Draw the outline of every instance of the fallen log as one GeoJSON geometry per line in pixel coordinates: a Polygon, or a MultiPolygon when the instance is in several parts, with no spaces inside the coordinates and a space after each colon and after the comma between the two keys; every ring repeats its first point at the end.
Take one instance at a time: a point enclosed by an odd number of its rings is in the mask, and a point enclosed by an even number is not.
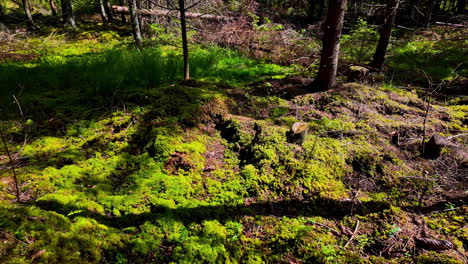
{"type": "MultiPolygon", "coordinates": [[[[217,21],[229,21],[234,19],[234,17],[217,15],[206,14],[187,12],[185,14],[187,18],[192,19],[203,19],[217,21]]],[[[169,16],[176,17],[180,16],[178,11],[168,10],[161,10],[155,9],[151,10],[147,9],[141,9],[136,12],[142,15],[155,16],[169,16]]],[[[115,14],[129,14],[129,11],[128,7],[122,6],[113,5],[112,8],[115,14]]]]}

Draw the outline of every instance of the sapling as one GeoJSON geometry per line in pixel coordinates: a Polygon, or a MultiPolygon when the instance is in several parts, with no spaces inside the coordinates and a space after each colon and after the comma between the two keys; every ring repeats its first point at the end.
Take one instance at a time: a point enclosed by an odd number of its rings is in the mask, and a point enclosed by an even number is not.
{"type": "Polygon", "coordinates": [[[18,180],[15,167],[14,161],[12,157],[6,142],[4,131],[2,125],[0,125],[0,136],[4,147],[8,156],[11,167],[11,169],[13,173],[13,177],[15,184],[16,193],[17,201],[20,202],[20,193],[18,180]]]}

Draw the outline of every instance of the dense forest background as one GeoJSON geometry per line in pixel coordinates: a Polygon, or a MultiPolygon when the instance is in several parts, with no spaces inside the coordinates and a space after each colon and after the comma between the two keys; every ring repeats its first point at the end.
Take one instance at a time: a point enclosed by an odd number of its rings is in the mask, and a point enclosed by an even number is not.
{"type": "Polygon", "coordinates": [[[0,263],[467,263],[468,239],[468,148],[468,79],[467,0],[174,0],[0,0],[0,263]]]}

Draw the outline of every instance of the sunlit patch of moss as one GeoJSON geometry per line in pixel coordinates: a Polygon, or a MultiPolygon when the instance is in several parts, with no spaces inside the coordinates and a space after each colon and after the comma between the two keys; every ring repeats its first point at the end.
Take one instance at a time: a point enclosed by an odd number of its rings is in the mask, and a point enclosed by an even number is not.
{"type": "Polygon", "coordinates": [[[36,141],[31,144],[26,145],[23,151],[23,155],[26,156],[51,157],[50,156],[56,153],[64,150],[69,144],[67,141],[61,138],[49,137],[43,137],[36,141]]]}
{"type": "Polygon", "coordinates": [[[457,238],[452,241],[459,249],[463,249],[463,245],[468,239],[468,231],[464,226],[466,222],[468,207],[466,206],[455,207],[453,204],[447,202],[445,211],[425,217],[426,222],[428,227],[434,230],[439,233],[443,234],[447,236],[452,236],[457,238]]]}
{"type": "Polygon", "coordinates": [[[462,264],[463,262],[454,257],[444,253],[430,252],[425,252],[425,253],[421,255],[416,258],[417,263],[426,264],[462,264]]]}

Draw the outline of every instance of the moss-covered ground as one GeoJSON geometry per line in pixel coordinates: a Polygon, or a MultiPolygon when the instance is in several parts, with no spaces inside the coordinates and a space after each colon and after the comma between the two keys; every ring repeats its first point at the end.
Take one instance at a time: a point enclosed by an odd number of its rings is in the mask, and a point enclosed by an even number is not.
{"type": "MultiPolygon", "coordinates": [[[[426,106],[425,93],[413,88],[396,88],[389,84],[368,85],[349,83],[327,92],[311,93],[293,84],[292,69],[249,59],[236,52],[215,47],[193,46],[191,64],[194,81],[180,82],[181,57],[177,49],[165,46],[151,46],[139,50],[131,47],[128,36],[120,36],[115,29],[90,33],[85,29],[72,35],[51,32],[25,36],[0,45],[11,49],[8,54],[23,54],[12,47],[29,47],[27,55],[7,55],[0,65],[2,105],[1,121],[20,183],[21,203],[16,202],[11,167],[4,148],[0,148],[0,263],[376,263],[463,263],[468,245],[466,183],[467,159],[447,149],[437,160],[425,160],[419,152],[423,130],[429,135],[439,133],[448,136],[467,131],[467,106],[448,102],[432,101],[425,126],[426,106]],[[414,241],[423,232],[428,237],[451,241],[457,249],[438,252],[417,249],[414,241]],[[287,143],[286,131],[297,121],[307,122],[310,129],[303,145],[287,143]],[[398,134],[398,143],[391,141],[398,134]]],[[[464,145],[463,136],[453,141],[464,145]]]]}

